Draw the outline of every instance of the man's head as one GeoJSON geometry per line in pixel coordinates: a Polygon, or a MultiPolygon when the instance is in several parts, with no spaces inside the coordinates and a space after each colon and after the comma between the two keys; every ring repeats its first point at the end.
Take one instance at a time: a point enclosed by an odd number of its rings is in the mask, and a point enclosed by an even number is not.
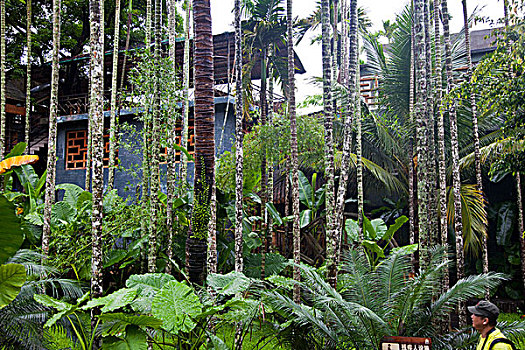
{"type": "Polygon", "coordinates": [[[468,307],[468,311],[472,313],[472,322],[473,326],[476,330],[481,331],[486,328],[491,328],[495,327],[497,323],[497,319],[499,315],[499,310],[497,306],[490,302],[485,300],[482,300],[475,305],[468,307]]]}

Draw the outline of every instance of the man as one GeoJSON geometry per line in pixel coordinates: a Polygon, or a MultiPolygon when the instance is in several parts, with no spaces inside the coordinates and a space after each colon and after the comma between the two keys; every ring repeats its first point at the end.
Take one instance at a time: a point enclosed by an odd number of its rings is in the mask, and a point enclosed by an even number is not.
{"type": "Polygon", "coordinates": [[[481,334],[476,350],[513,350],[513,347],[500,330],[496,328],[497,320],[499,313],[498,307],[489,301],[482,300],[475,305],[468,307],[468,311],[472,313],[471,317],[472,321],[472,326],[481,334]]]}

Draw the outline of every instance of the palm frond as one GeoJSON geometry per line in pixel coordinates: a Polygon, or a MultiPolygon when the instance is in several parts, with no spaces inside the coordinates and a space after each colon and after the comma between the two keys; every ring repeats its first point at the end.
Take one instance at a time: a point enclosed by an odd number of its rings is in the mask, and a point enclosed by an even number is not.
{"type": "Polygon", "coordinates": [[[504,281],[509,279],[505,274],[490,272],[489,273],[469,276],[460,280],[453,286],[442,294],[436,301],[432,303],[430,308],[432,317],[441,316],[445,315],[453,311],[458,304],[471,298],[482,297],[488,288],[491,290],[495,288],[504,281]]]}
{"type": "MultiPolygon", "coordinates": [[[[460,190],[462,211],[461,209],[463,227],[464,249],[475,256],[478,256],[481,245],[481,236],[486,234],[488,222],[488,217],[486,209],[486,201],[482,193],[478,190],[476,185],[462,184],[460,190]]],[[[448,197],[447,206],[447,221],[449,225],[453,224],[455,215],[454,210],[454,201],[451,187],[449,187],[447,193],[448,197]]]]}
{"type": "MultiPolygon", "coordinates": [[[[364,167],[369,171],[372,176],[384,184],[386,188],[390,193],[405,194],[407,193],[406,185],[391,173],[379,165],[368,159],[362,157],[362,162],[364,167]]],[[[351,155],[351,159],[354,166],[355,167],[357,163],[357,156],[352,153],[351,155]]]]}
{"type": "MultiPolygon", "coordinates": [[[[499,130],[482,138],[490,138],[490,142],[485,146],[480,148],[480,159],[482,163],[491,162],[495,160],[505,153],[510,153],[523,150],[525,147],[525,140],[517,140],[512,138],[496,139],[502,136],[502,131],[499,130]]],[[[472,151],[460,159],[459,164],[459,168],[462,169],[473,167],[475,158],[474,152],[472,151]]]]}

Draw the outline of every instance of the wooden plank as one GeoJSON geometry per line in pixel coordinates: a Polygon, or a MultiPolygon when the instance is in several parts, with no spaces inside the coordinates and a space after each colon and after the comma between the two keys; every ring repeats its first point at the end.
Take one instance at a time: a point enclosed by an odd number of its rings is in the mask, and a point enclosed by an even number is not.
{"type": "Polygon", "coordinates": [[[384,337],[381,344],[381,350],[431,350],[431,338],[407,337],[391,336],[393,337],[384,337]]]}
{"type": "Polygon", "coordinates": [[[9,104],[6,104],[6,113],[20,115],[24,115],[25,117],[26,111],[25,107],[21,107],[9,104]]]}

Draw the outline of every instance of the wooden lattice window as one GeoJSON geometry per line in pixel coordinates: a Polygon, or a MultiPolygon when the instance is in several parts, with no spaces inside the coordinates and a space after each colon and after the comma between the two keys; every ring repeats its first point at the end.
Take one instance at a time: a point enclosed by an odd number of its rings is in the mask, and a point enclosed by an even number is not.
{"type": "MultiPolygon", "coordinates": [[[[188,120],[188,141],[187,150],[189,154],[194,155],[195,151],[195,141],[194,124],[194,120],[192,116],[188,120]]],[[[178,118],[176,126],[176,144],[181,146],[181,139],[182,127],[181,120],[178,118]]],[[[166,163],[167,152],[167,148],[165,148],[160,152],[162,152],[161,157],[161,163],[166,163]]],[[[181,152],[176,150],[176,162],[180,162],[181,156],[181,152]]]]}
{"type": "MultiPolygon", "coordinates": [[[[85,169],[86,165],[87,147],[87,130],[79,130],[77,131],[71,131],[67,132],[66,141],[66,169],[85,169]]],[[[103,136],[104,140],[104,154],[103,159],[104,165],[106,168],[109,164],[109,134],[106,134],[103,136]]]]}

